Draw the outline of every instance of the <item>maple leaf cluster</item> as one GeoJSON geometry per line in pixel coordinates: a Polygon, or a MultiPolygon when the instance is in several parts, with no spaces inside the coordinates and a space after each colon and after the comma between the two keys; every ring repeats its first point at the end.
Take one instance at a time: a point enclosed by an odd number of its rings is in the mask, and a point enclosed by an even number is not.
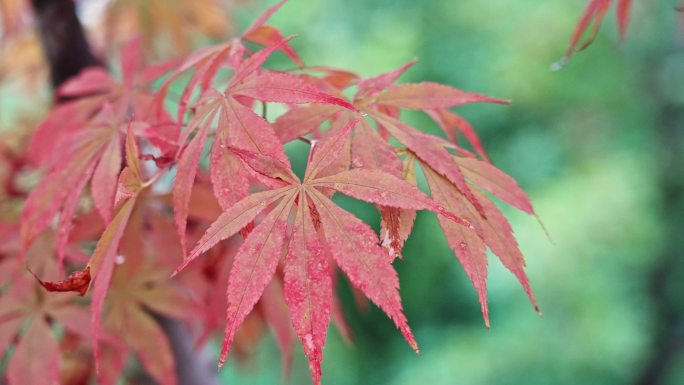
{"type": "Polygon", "coordinates": [[[170,345],[154,317],[160,315],[182,320],[200,345],[223,325],[224,337],[219,361],[222,366],[230,350],[244,356],[267,326],[275,331],[285,367],[290,363],[293,330],[307,355],[314,383],[320,384],[322,352],[330,322],[349,335],[336,295],[338,269],[358,292],[385,312],[415,351],[419,348],[402,308],[398,276],[393,266],[411,232],[417,210],[434,211],[448,243],[476,289],[487,328],[487,248],[517,277],[536,309],[536,303],[524,270],[525,262],[508,221],[487,193],[528,214],[536,215],[528,197],[510,177],[492,165],[471,124],[450,109],[468,103],[509,103],[505,101],[431,82],[399,84],[395,81],[416,62],[367,79],[343,69],[306,66],[279,29],[265,23],[284,1],[263,13],[242,35],[217,46],[200,49],[183,60],[157,65],[146,65],[140,44],[134,39],[120,54],[120,80],[100,68],[87,69],[58,89],[58,95],[72,100],[53,109],[33,134],[26,160],[46,173],[26,199],[20,222],[9,222],[0,234],[14,240],[0,252],[0,273],[4,283],[14,280],[0,297],[0,350],[15,345],[8,372],[9,384],[58,383],[61,378],[97,378],[99,385],[116,384],[131,353],[136,355],[148,373],[162,385],[177,384],[170,345]],[[335,193],[372,203],[381,214],[380,234],[334,202],[335,193]],[[301,180],[293,171],[283,145],[296,139],[311,144],[306,170],[301,180]],[[401,110],[423,110],[442,129],[447,139],[420,131],[401,120],[401,110]],[[292,72],[269,69],[263,63],[278,50],[298,65],[292,72]],[[92,365],[70,365],[65,352],[75,345],[93,356],[92,365]],[[270,103],[278,103],[288,110],[273,120],[256,113],[270,103]],[[59,342],[51,331],[52,325],[63,325],[67,336],[59,342]],[[417,188],[418,170],[425,176],[429,193],[417,188]],[[225,300],[215,294],[227,286],[225,300]],[[253,51],[246,41],[264,46],[253,51]]]}

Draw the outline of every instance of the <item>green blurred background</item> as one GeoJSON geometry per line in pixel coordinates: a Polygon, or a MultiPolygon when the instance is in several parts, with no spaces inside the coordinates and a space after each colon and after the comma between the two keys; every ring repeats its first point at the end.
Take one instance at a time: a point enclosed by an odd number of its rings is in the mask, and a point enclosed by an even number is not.
{"type": "MultiPolygon", "coordinates": [[[[551,72],[548,67],[561,57],[586,0],[537,1],[533,0],[331,0],[317,1],[291,0],[272,20],[287,34],[299,34],[293,44],[308,64],[339,66],[369,76],[398,67],[416,56],[421,61],[401,79],[406,82],[430,80],[513,100],[512,106],[469,106],[457,109],[473,122],[496,165],[513,176],[527,190],[554,241],[549,242],[535,219],[505,208],[528,262],[528,272],[544,317],[537,316],[514,277],[492,255],[489,285],[492,327],[488,332],[481,320],[476,294],[446,243],[433,214],[420,213],[404,252],[405,260],[396,262],[406,312],[423,352],[416,356],[380,310],[358,311],[347,288],[341,294],[356,340],[353,346],[346,345],[332,327],[324,353],[324,384],[450,385],[455,384],[684,384],[684,327],[681,314],[684,306],[682,172],[684,113],[684,51],[674,1],[637,1],[626,43],[618,44],[614,12],[610,13],[595,43],[560,72],[551,72]]],[[[279,384],[281,377],[279,354],[272,338],[265,339],[255,360],[243,367],[232,363],[221,375],[227,384],[279,384]]],[[[298,346],[289,384],[310,384],[306,361],[298,346]]],[[[377,228],[379,219],[372,208],[350,200],[340,202],[377,228]]],[[[236,11],[244,26],[273,1],[256,1],[236,11]]],[[[406,115],[413,125],[436,134],[436,126],[422,115],[406,115]]],[[[306,147],[296,144],[288,149],[295,165],[303,165],[306,147]]]]}

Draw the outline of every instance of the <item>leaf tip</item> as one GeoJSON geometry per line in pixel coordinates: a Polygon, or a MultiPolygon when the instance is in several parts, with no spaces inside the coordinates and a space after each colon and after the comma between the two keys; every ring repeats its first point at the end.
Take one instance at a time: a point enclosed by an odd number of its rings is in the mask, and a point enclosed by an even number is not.
{"type": "Polygon", "coordinates": [[[543,316],[543,315],[532,292],[531,289],[528,283],[528,285],[525,289],[525,290],[527,293],[531,303],[532,304],[534,309],[539,315],[539,316],[543,316]]]}
{"type": "Polygon", "coordinates": [[[420,349],[416,341],[415,340],[410,343],[411,348],[414,350],[416,354],[420,354],[420,349]]]}
{"type": "Polygon", "coordinates": [[[553,72],[557,72],[563,69],[569,62],[569,57],[567,56],[563,56],[562,58],[550,65],[549,69],[553,72]]]}
{"type": "Polygon", "coordinates": [[[183,262],[174,270],[170,277],[170,278],[174,278],[175,277],[183,271],[194,259],[196,253],[193,251],[189,257],[184,258],[183,262]]]}
{"type": "Polygon", "coordinates": [[[232,342],[228,340],[229,336],[227,334],[224,338],[223,345],[220,354],[218,362],[218,369],[221,370],[221,369],[225,364],[228,354],[230,350],[230,344],[232,342]]]}
{"type": "Polygon", "coordinates": [[[401,331],[409,345],[414,351],[416,354],[420,354],[420,349],[416,340],[412,332],[408,326],[407,324],[405,327],[401,328],[401,331]]]}
{"type": "Polygon", "coordinates": [[[217,371],[221,371],[224,366],[226,362],[227,357],[230,348],[229,345],[224,342],[224,346],[222,348],[219,358],[217,367],[217,371]]]}

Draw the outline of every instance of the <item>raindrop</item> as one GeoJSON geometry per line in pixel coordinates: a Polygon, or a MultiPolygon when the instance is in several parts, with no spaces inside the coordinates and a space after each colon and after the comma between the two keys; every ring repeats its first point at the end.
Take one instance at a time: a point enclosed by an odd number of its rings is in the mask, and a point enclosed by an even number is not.
{"type": "Polygon", "coordinates": [[[313,341],[313,337],[311,333],[307,333],[304,337],[303,342],[306,348],[310,351],[315,349],[315,346],[313,341]]]}
{"type": "Polygon", "coordinates": [[[564,68],[568,63],[568,58],[564,57],[562,58],[556,62],[550,65],[550,70],[554,72],[558,71],[564,68]]]}

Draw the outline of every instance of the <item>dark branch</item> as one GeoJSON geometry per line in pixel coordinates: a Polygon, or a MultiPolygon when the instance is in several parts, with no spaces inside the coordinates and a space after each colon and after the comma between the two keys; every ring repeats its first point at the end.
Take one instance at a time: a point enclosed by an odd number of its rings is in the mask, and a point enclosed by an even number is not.
{"type": "Polygon", "coordinates": [[[83,69],[90,66],[102,65],[92,53],[76,13],[75,5],[72,0],[32,0],[33,7],[41,39],[50,69],[52,84],[55,89],[69,78],[77,74],[83,69]]]}

